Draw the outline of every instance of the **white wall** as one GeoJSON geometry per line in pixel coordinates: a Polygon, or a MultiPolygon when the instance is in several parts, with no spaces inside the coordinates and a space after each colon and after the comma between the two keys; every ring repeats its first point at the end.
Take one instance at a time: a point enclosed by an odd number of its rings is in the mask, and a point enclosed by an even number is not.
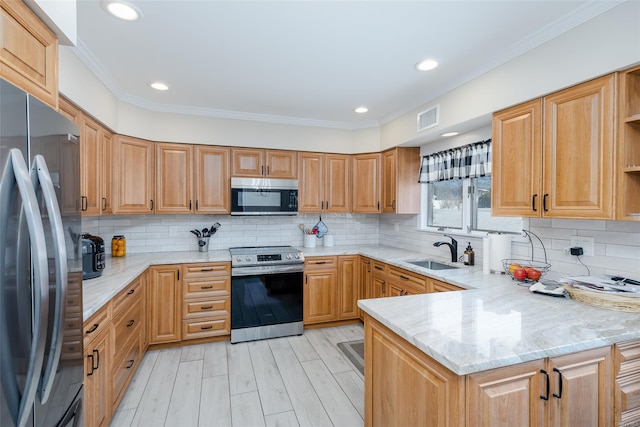
{"type": "Polygon", "coordinates": [[[448,93],[417,108],[381,127],[381,145],[383,149],[403,143],[418,145],[438,139],[439,135],[450,130],[464,131],[476,128],[483,123],[490,123],[490,113],[514,105],[633,64],[640,61],[640,1],[628,1],[577,27],[535,49],[448,93]],[[416,114],[437,104],[440,104],[440,125],[420,133],[416,132],[416,114]]]}

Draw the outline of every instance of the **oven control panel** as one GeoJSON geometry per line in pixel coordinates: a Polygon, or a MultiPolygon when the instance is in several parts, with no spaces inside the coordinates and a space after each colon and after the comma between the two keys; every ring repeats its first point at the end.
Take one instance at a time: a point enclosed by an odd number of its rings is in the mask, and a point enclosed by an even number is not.
{"type": "Polygon", "coordinates": [[[280,251],[273,251],[271,252],[262,248],[246,248],[245,250],[241,250],[238,248],[231,249],[232,267],[239,267],[269,265],[275,265],[298,264],[304,262],[304,256],[302,252],[294,248],[290,248],[290,250],[280,251]]]}

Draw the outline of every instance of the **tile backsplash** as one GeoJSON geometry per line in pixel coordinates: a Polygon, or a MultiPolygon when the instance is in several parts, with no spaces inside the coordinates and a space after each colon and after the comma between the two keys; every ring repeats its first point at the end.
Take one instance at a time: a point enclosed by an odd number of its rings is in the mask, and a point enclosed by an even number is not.
{"type": "MultiPolygon", "coordinates": [[[[611,274],[621,274],[640,279],[640,222],[588,220],[528,219],[526,229],[536,234],[543,242],[551,269],[564,275],[587,275],[587,266],[592,275],[611,274]],[[579,257],[586,267],[581,264],[577,258],[564,249],[570,247],[571,236],[590,237],[594,238],[594,255],[579,257]]],[[[448,247],[434,247],[433,242],[440,240],[444,240],[441,233],[434,233],[423,231],[417,231],[418,215],[380,215],[380,244],[413,250],[423,253],[427,256],[448,256],[448,247]]],[[[475,265],[482,265],[482,239],[456,236],[459,246],[459,256],[463,253],[467,241],[471,242],[475,255],[475,265]]],[[[512,244],[512,254],[514,258],[531,259],[531,245],[527,239],[516,236],[512,244]]],[[[533,250],[535,260],[544,261],[544,253],[539,241],[533,237],[533,250]]]]}
{"type": "MultiPolygon", "coordinates": [[[[303,234],[298,225],[303,223],[306,228],[312,228],[319,220],[318,214],[300,214],[296,216],[240,216],[218,215],[138,215],[83,218],[83,232],[101,236],[105,240],[107,253],[110,253],[110,240],[115,235],[124,235],[127,240],[127,253],[174,251],[198,251],[197,239],[189,230],[207,228],[219,221],[221,225],[216,234],[210,238],[209,250],[218,250],[236,246],[284,245],[303,246],[303,234]]],[[[378,227],[380,215],[324,214],[321,219],[328,226],[328,233],[334,235],[334,245],[369,244],[377,245],[379,241],[378,227]]],[[[322,238],[316,243],[322,246],[322,238]]]]}
{"type": "MultiPolygon", "coordinates": [[[[209,250],[218,250],[236,246],[289,245],[301,247],[303,243],[303,234],[297,226],[302,223],[309,229],[319,221],[318,214],[300,214],[296,216],[262,216],[258,217],[219,215],[141,215],[83,218],[83,231],[105,238],[107,252],[110,252],[110,241],[114,234],[123,234],[127,239],[127,253],[174,251],[194,251],[198,249],[196,238],[188,231],[195,228],[202,229],[218,222],[222,225],[216,234],[210,239],[209,250]]],[[[621,274],[640,279],[640,222],[584,220],[529,219],[526,228],[539,236],[544,245],[552,271],[574,275],[584,275],[588,271],[577,259],[564,249],[569,247],[571,236],[592,237],[594,241],[594,256],[580,256],[581,261],[589,268],[591,274],[621,274]]],[[[442,234],[417,230],[418,215],[339,214],[324,214],[321,219],[328,227],[336,246],[358,244],[379,244],[397,247],[422,253],[426,256],[444,257],[449,255],[446,247],[434,247],[433,242],[443,240],[442,234]]],[[[457,236],[461,256],[468,240],[474,248],[476,265],[482,266],[482,238],[457,236]]],[[[512,244],[512,257],[527,259],[531,258],[531,246],[528,240],[517,237],[512,244]]],[[[533,242],[535,260],[545,260],[540,243],[534,237],[533,242]]]]}

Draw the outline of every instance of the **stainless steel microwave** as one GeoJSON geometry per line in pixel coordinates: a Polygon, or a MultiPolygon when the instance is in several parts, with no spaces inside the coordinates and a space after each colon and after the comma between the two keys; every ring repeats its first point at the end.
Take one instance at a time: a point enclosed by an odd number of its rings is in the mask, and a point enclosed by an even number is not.
{"type": "Polygon", "coordinates": [[[231,177],[231,215],[297,215],[298,209],[298,180],[254,178],[247,178],[231,177]]]}

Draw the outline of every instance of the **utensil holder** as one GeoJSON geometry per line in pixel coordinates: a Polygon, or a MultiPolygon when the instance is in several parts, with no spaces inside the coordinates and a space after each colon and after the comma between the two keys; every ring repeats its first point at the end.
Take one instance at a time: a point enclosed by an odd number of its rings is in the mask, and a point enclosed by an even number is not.
{"type": "Polygon", "coordinates": [[[312,248],[316,247],[317,241],[318,240],[316,236],[317,235],[309,234],[305,234],[304,237],[304,247],[308,248],[312,248]]]}
{"type": "Polygon", "coordinates": [[[209,237],[198,238],[198,244],[199,252],[208,252],[209,238],[209,237]]]}

